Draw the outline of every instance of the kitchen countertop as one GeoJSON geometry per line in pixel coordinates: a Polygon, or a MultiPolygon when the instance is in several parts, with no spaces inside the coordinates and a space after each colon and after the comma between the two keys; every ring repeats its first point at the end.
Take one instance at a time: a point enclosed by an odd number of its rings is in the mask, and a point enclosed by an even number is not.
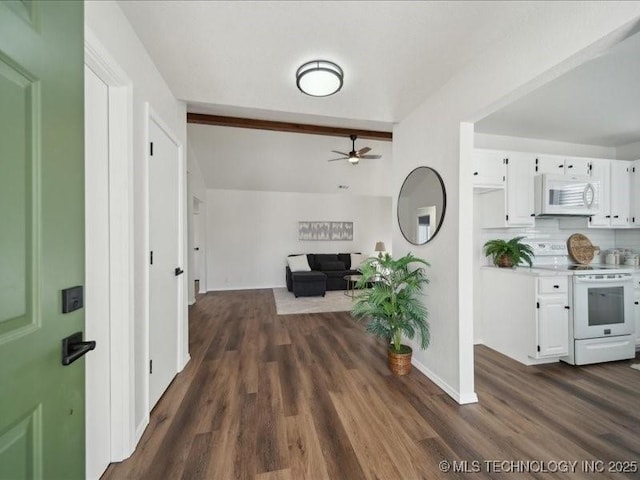
{"type": "MultiPolygon", "coordinates": [[[[591,272],[587,270],[566,270],[566,265],[559,265],[557,270],[553,268],[553,265],[544,266],[544,268],[533,266],[535,267],[525,267],[521,266],[513,268],[502,268],[491,265],[485,265],[480,268],[498,270],[507,273],[514,273],[522,275],[541,276],[570,276],[577,272],[584,274],[591,272]]],[[[640,267],[636,266],[621,265],[589,264],[596,269],[600,266],[609,273],[630,273],[634,275],[640,275],[640,267]]],[[[602,269],[598,272],[601,273],[602,269]]]]}
{"type": "Polygon", "coordinates": [[[480,268],[494,270],[503,272],[506,274],[514,274],[534,276],[569,276],[573,274],[573,271],[563,270],[549,270],[541,269],[533,267],[532,268],[528,267],[502,268],[491,265],[485,265],[480,268]]]}

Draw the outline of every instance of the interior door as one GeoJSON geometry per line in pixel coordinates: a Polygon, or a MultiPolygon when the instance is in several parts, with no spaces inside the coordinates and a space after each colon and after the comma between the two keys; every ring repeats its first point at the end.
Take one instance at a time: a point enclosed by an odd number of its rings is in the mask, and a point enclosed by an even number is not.
{"type": "Polygon", "coordinates": [[[84,479],[84,373],[84,358],[64,367],[61,361],[61,339],[84,329],[84,312],[82,308],[62,314],[62,290],[84,283],[83,60],[83,2],[19,2],[0,2],[0,441],[0,479],[51,478],[84,479]]]}
{"type": "Polygon", "coordinates": [[[201,273],[200,275],[202,261],[201,256],[201,227],[200,216],[199,212],[194,212],[192,226],[193,224],[193,246],[194,250],[193,255],[193,269],[194,267],[193,277],[195,281],[201,281],[201,273]]]}
{"type": "Polygon", "coordinates": [[[110,464],[111,417],[110,358],[110,288],[109,197],[109,97],[108,86],[89,68],[85,67],[85,188],[86,261],[85,296],[86,335],[97,342],[101,347],[86,358],[86,479],[98,479],[110,464]]]}
{"type": "Polygon", "coordinates": [[[154,120],[150,118],[149,135],[150,139],[149,176],[149,206],[150,275],[150,293],[149,344],[150,360],[149,403],[150,409],[155,405],[178,371],[179,277],[182,268],[179,264],[179,177],[179,151],[177,146],[166,133],[154,120]]]}

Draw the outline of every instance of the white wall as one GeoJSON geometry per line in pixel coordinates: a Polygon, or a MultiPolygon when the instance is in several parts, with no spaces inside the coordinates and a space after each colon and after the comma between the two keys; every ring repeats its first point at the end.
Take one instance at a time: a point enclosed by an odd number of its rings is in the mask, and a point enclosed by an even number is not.
{"type": "MultiPolygon", "coordinates": [[[[414,350],[415,363],[451,395],[462,403],[476,400],[473,373],[473,234],[473,197],[470,148],[473,144],[473,133],[468,124],[489,114],[582,62],[613,41],[612,32],[640,15],[640,2],[556,2],[541,11],[534,12],[520,24],[514,25],[511,33],[487,50],[394,128],[393,156],[394,160],[394,192],[399,191],[405,176],[418,165],[432,166],[442,175],[450,201],[447,216],[438,236],[423,247],[415,248],[415,253],[431,262],[430,283],[424,300],[429,309],[432,334],[431,345],[427,351],[414,350]]],[[[395,256],[404,254],[412,248],[404,239],[394,223],[393,246],[395,256]]]]}
{"type": "MultiPolygon", "coordinates": [[[[131,80],[133,85],[133,114],[132,135],[133,139],[134,229],[134,262],[135,334],[135,424],[139,435],[148,422],[148,409],[146,403],[145,379],[148,369],[144,355],[147,340],[144,325],[148,308],[147,301],[148,289],[146,276],[148,255],[146,246],[148,201],[146,164],[147,160],[145,103],[149,102],[150,106],[168,127],[181,144],[186,148],[186,109],[185,104],[176,100],[150,58],[116,2],[110,1],[85,1],[85,24],[93,33],[131,80]]],[[[183,310],[186,316],[186,304],[183,310]]]]}
{"type": "Polygon", "coordinates": [[[474,136],[474,144],[475,148],[498,150],[506,150],[522,152],[528,152],[557,155],[564,155],[582,157],[616,159],[616,148],[599,146],[578,144],[548,140],[497,135],[476,132],[474,136]]]}
{"type": "Polygon", "coordinates": [[[328,160],[341,156],[330,151],[350,152],[352,143],[349,138],[206,125],[188,124],[189,147],[197,158],[205,178],[206,188],[315,193],[337,193],[337,185],[349,185],[349,193],[357,195],[391,195],[391,184],[388,180],[392,163],[390,142],[361,139],[356,140],[356,150],[368,146],[373,150],[368,153],[382,155],[381,159],[361,160],[358,165],[352,165],[347,161],[328,162],[328,160]]]}
{"type": "Polygon", "coordinates": [[[635,160],[640,159],[640,142],[636,142],[631,144],[623,145],[616,148],[616,158],[623,160],[635,160]]]}
{"type": "Polygon", "coordinates": [[[310,194],[208,189],[207,194],[207,290],[218,290],[282,287],[285,283],[286,258],[289,254],[302,253],[343,253],[352,252],[373,253],[376,241],[384,241],[387,247],[391,244],[392,202],[391,197],[369,196],[356,196],[348,194],[310,194]],[[354,221],[354,241],[298,241],[298,221],[326,221],[354,221]]]}

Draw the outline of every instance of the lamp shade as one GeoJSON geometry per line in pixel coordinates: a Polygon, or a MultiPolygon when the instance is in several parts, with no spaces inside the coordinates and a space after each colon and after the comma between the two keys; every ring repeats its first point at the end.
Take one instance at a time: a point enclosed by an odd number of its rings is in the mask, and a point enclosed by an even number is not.
{"type": "Polygon", "coordinates": [[[386,251],[386,248],[384,242],[377,242],[375,246],[375,250],[374,251],[378,252],[382,252],[386,251]]]}
{"type": "Polygon", "coordinates": [[[344,74],[341,68],[335,63],[324,60],[315,60],[306,63],[299,67],[296,73],[296,83],[301,92],[311,96],[320,97],[333,95],[342,88],[344,74]]]}

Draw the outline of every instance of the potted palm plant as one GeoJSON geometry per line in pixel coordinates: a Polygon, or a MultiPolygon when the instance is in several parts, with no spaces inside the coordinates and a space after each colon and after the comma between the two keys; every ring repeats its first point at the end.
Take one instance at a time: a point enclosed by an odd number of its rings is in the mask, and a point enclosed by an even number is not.
{"type": "Polygon", "coordinates": [[[525,262],[532,267],[532,258],[534,254],[530,246],[521,242],[524,237],[520,236],[508,240],[496,239],[487,241],[484,245],[484,252],[486,256],[491,256],[493,264],[499,267],[507,268],[511,268],[525,262]]]}
{"type": "Polygon", "coordinates": [[[412,348],[401,343],[402,336],[413,339],[417,332],[421,348],[426,350],[430,341],[430,335],[427,310],[417,296],[428,282],[424,267],[430,264],[424,260],[409,254],[395,260],[388,253],[381,258],[370,258],[359,267],[362,276],[356,286],[363,289],[356,297],[351,313],[358,321],[367,321],[366,331],[388,341],[388,364],[391,371],[398,375],[404,375],[409,373],[411,365],[412,348]]]}

